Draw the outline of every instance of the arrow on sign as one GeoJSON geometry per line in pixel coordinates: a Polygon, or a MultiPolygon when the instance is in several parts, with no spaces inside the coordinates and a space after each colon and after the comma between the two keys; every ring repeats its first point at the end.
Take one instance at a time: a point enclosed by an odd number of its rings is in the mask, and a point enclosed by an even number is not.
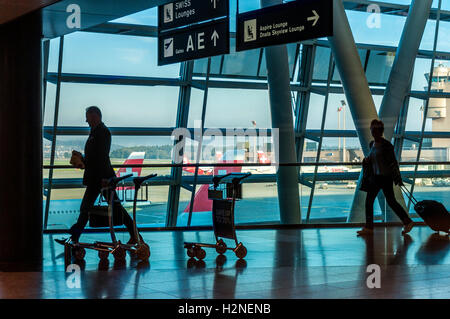
{"type": "Polygon", "coordinates": [[[315,16],[308,17],[307,19],[308,21],[312,21],[314,20],[313,24],[311,25],[314,26],[315,26],[318,21],[320,17],[315,10],[312,10],[312,11],[314,15],[315,16]]]}
{"type": "Polygon", "coordinates": [[[211,40],[215,41],[214,42],[214,46],[216,46],[217,39],[219,39],[219,35],[215,29],[211,37],[211,40]]]}
{"type": "Polygon", "coordinates": [[[212,3],[214,3],[214,9],[216,9],[216,2],[219,0],[211,0],[212,3]]]}

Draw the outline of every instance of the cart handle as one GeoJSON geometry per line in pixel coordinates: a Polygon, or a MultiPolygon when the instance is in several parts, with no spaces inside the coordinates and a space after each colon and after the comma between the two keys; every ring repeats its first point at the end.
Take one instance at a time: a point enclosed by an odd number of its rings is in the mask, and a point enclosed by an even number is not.
{"type": "Polygon", "coordinates": [[[132,174],[128,174],[120,177],[111,177],[108,181],[109,187],[115,187],[119,182],[132,176],[134,175],[132,174]]]}
{"type": "Polygon", "coordinates": [[[141,177],[137,177],[133,179],[133,181],[135,185],[135,187],[140,187],[141,184],[145,181],[151,178],[153,178],[157,176],[157,174],[152,174],[145,176],[141,177]]]}
{"type": "Polygon", "coordinates": [[[242,176],[233,178],[232,182],[235,183],[239,182],[245,178],[246,178],[252,175],[251,173],[228,173],[228,174],[221,176],[217,176],[213,177],[213,182],[216,187],[220,182],[223,179],[230,176],[242,176]]]}

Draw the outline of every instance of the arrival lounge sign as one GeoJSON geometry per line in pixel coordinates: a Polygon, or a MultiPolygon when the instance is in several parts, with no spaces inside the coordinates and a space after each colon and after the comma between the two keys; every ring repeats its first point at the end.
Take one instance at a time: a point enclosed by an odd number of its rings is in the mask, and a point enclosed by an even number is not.
{"type": "Polygon", "coordinates": [[[333,35],[333,7],[332,0],[299,0],[244,13],[238,15],[237,20],[236,51],[241,51],[275,45],[284,44],[333,35]]]}
{"type": "Polygon", "coordinates": [[[229,53],[229,0],[179,0],[171,3],[159,6],[158,45],[158,65],[163,65],[229,53]]]}

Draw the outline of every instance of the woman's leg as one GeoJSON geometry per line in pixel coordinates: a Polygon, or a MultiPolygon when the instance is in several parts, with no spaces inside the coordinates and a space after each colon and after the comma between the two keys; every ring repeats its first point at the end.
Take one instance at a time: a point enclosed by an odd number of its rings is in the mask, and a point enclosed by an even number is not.
{"type": "Polygon", "coordinates": [[[374,219],[373,212],[373,207],[375,199],[376,198],[379,191],[379,187],[374,187],[374,188],[368,191],[367,194],[365,203],[366,223],[366,228],[371,229],[373,229],[373,217],[374,219]]]}
{"type": "Polygon", "coordinates": [[[394,191],[393,188],[393,182],[392,178],[389,177],[385,178],[385,179],[382,184],[382,189],[388,204],[400,219],[404,225],[407,225],[412,222],[411,218],[409,216],[402,206],[399,204],[395,197],[394,191]]]}

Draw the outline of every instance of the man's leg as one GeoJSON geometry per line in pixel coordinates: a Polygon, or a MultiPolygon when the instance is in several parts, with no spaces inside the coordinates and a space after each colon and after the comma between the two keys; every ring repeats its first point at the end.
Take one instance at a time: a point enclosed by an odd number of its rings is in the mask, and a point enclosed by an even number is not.
{"type": "Polygon", "coordinates": [[[386,177],[382,184],[382,189],[386,199],[386,201],[400,219],[404,225],[407,225],[412,222],[412,221],[407,213],[404,209],[397,201],[394,194],[393,187],[393,181],[390,177],[386,177]]]}
{"type": "Polygon", "coordinates": [[[89,211],[93,206],[97,198],[100,193],[100,187],[88,186],[84,194],[82,202],[80,208],[80,214],[76,223],[71,227],[70,232],[73,241],[78,241],[88,221],[89,214],[88,216],[89,211]]]}

